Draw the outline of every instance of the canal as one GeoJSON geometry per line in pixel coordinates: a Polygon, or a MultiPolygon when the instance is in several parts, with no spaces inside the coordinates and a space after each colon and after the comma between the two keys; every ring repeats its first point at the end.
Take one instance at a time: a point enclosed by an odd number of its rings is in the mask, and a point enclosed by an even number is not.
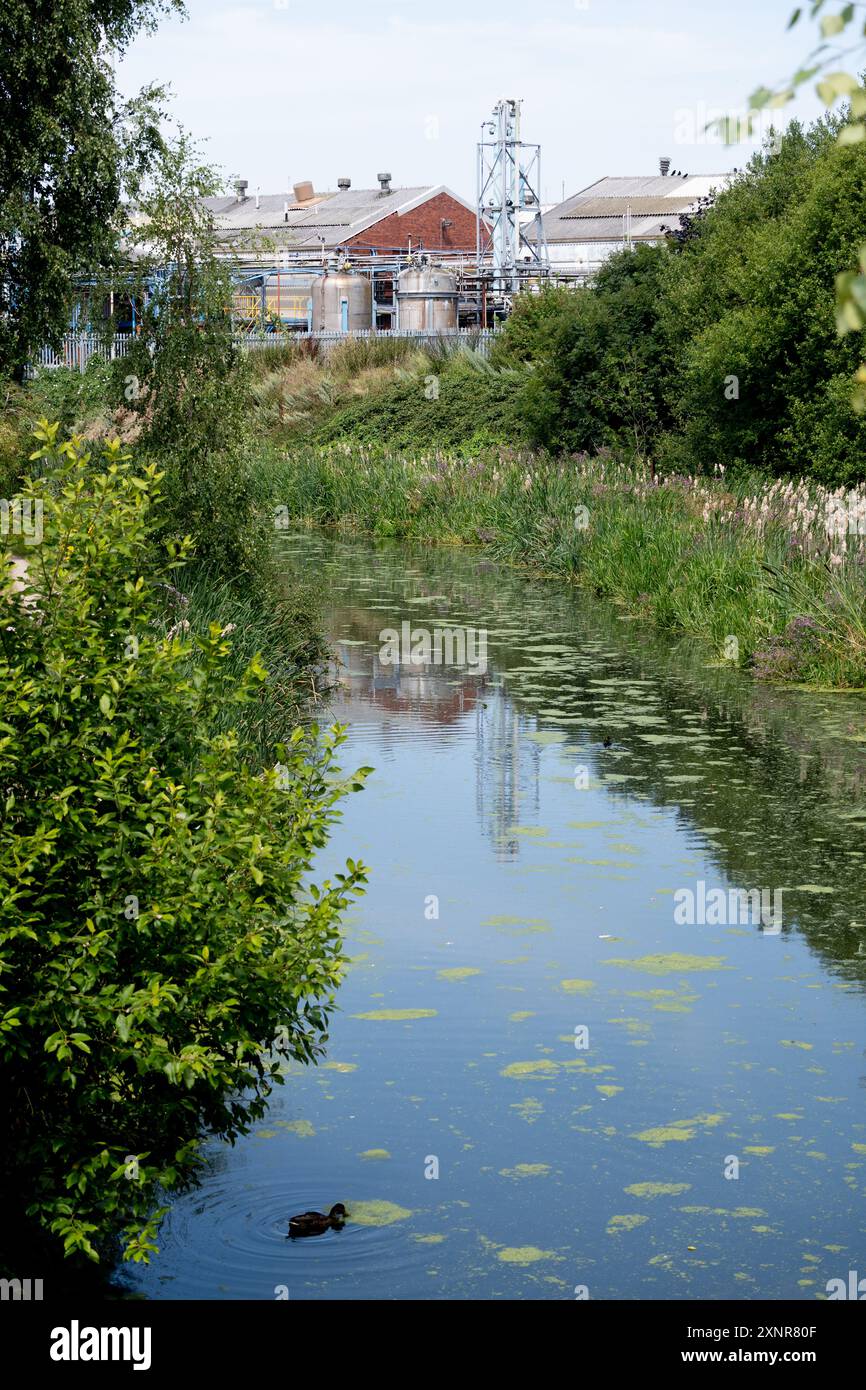
{"type": "Polygon", "coordinates": [[[233,1148],[212,1142],[204,1183],[172,1203],[152,1266],[117,1276],[122,1285],[150,1298],[429,1299],[812,1299],[865,1263],[866,1095],[864,1084],[866,945],[866,703],[860,698],[772,690],[708,659],[693,643],[654,633],[587,595],[492,564],[476,554],[303,535],[285,537],[286,562],[314,576],[325,596],[325,619],[337,660],[337,691],[322,719],[349,725],[342,765],[374,767],[365,792],[350,797],[318,876],[357,856],[371,868],[369,891],[346,920],[348,967],[323,1064],[290,1067],[265,1120],[233,1148]],[[347,1226],[310,1241],[285,1239],[290,1214],[346,1204],[347,1226]]]}

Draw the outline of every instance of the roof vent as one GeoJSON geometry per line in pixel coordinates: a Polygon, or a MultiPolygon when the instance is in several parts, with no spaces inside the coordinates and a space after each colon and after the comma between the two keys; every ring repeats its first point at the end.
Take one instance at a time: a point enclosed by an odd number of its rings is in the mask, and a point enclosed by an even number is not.
{"type": "Polygon", "coordinates": [[[314,186],[311,181],[303,181],[293,185],[293,192],[296,202],[300,203],[311,200],[315,197],[314,186]]]}
{"type": "Polygon", "coordinates": [[[248,180],[244,179],[238,179],[235,183],[236,199],[240,204],[246,200],[248,184],[248,180]]]}
{"type": "Polygon", "coordinates": [[[670,173],[671,160],[669,157],[661,157],[659,163],[661,176],[666,176],[670,173]]]}
{"type": "Polygon", "coordinates": [[[351,185],[351,180],[347,177],[341,177],[337,179],[337,188],[343,191],[350,189],[351,185]]]}
{"type": "Polygon", "coordinates": [[[388,172],[381,172],[376,175],[380,185],[380,195],[383,196],[390,194],[392,192],[390,185],[392,175],[388,172]]]}

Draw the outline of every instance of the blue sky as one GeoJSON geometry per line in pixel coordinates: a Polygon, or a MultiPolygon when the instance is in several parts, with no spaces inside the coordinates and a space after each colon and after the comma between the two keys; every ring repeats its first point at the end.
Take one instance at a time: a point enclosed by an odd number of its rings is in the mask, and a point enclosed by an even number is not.
{"type": "MultiPolygon", "coordinates": [[[[605,174],[635,175],[657,173],[659,155],[670,154],[675,170],[709,174],[746,163],[750,150],[711,144],[702,130],[708,118],[740,107],[754,87],[790,76],[812,43],[811,26],[785,33],[793,0],[528,0],[500,0],[488,7],[477,0],[357,0],[330,0],[317,6],[309,0],[187,0],[188,19],[164,21],[155,35],[139,37],[119,67],[120,87],[129,93],[152,79],[171,84],[173,116],[205,144],[207,156],[231,177],[247,177],[251,191],[278,192],[307,177],[319,188],[334,188],[338,176],[347,175],[356,187],[374,185],[378,170],[390,170],[396,184],[446,183],[471,200],[475,194],[475,147],[481,123],[499,97],[523,97],[523,138],[542,143],[544,199],[554,202],[605,174]]],[[[783,113],[812,117],[820,108],[811,95],[783,113]]]]}

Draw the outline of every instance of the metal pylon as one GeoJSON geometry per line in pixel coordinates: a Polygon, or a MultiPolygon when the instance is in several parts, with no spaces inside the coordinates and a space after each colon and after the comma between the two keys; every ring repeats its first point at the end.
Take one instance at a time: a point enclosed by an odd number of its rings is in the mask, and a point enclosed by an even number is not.
{"type": "Polygon", "coordinates": [[[477,250],[479,270],[484,256],[492,257],[492,286],[495,292],[507,295],[519,290],[521,271],[537,274],[549,270],[549,256],[543,229],[540,202],[541,174],[541,145],[522,142],[520,136],[521,100],[504,99],[497,102],[490,117],[482,124],[482,137],[478,145],[477,180],[477,207],[478,211],[477,250]],[[533,227],[535,240],[530,242],[527,234],[533,227]]]}

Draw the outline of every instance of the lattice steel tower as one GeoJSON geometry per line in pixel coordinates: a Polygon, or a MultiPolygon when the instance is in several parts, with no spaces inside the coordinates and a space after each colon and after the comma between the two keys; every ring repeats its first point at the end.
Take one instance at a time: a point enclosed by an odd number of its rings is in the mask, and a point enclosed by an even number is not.
{"type": "Polygon", "coordinates": [[[504,99],[497,102],[490,117],[482,125],[482,138],[478,145],[477,180],[477,254],[480,271],[482,258],[489,255],[492,260],[492,289],[506,296],[519,290],[521,273],[543,274],[549,271],[549,261],[540,208],[541,168],[541,145],[524,143],[520,138],[521,100],[504,99]],[[527,239],[532,229],[534,240],[527,239]]]}

